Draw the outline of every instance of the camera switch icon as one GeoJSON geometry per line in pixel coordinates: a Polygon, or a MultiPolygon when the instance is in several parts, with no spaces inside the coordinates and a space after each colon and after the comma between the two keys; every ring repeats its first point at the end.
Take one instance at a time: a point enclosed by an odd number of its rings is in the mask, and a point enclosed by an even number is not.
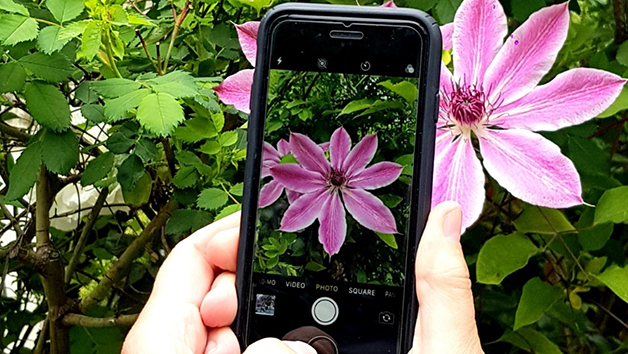
{"type": "Polygon", "coordinates": [[[383,324],[390,325],[394,324],[395,318],[394,314],[391,314],[393,313],[386,311],[384,311],[379,313],[379,316],[378,320],[380,324],[383,324]]]}

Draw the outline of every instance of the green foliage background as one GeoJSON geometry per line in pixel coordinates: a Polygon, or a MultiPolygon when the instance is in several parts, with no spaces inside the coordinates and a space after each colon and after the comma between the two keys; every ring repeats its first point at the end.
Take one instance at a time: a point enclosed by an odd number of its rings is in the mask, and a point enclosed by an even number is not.
{"type": "MultiPolygon", "coordinates": [[[[0,176],[3,182],[0,192],[0,271],[2,275],[0,306],[0,346],[6,353],[118,353],[125,334],[149,294],[155,274],[172,247],[195,230],[240,208],[247,116],[219,103],[212,89],[225,77],[250,66],[241,53],[233,24],[259,19],[271,2],[267,0],[158,0],[153,2],[116,0],[0,0],[0,176]],[[48,212],[61,188],[95,186],[99,195],[94,206],[84,209],[73,231],[61,231],[50,227],[50,220],[67,216],[48,212]],[[120,185],[127,211],[110,214],[114,207],[104,197],[120,185]]],[[[628,129],[628,90],[624,91],[615,104],[599,117],[579,126],[545,134],[573,160],[582,178],[584,198],[589,205],[558,211],[523,204],[489,178],[485,209],[480,221],[463,236],[463,244],[472,275],[480,332],[486,353],[626,353],[628,335],[628,129]]],[[[546,81],[569,68],[584,66],[604,69],[628,78],[628,42],[627,5],[624,0],[571,0],[571,26],[568,39],[546,81]]],[[[396,4],[430,12],[442,24],[451,22],[461,0],[399,0],[396,4]]],[[[502,0],[512,30],[539,8],[559,2],[552,0],[502,0]]],[[[333,3],[356,3],[352,0],[328,0],[333,3]]],[[[361,5],[378,5],[365,0],[361,5]]]]}

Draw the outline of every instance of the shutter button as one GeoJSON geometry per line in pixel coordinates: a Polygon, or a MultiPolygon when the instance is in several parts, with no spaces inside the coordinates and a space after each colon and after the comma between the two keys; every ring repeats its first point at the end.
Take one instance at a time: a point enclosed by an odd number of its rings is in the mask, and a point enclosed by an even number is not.
{"type": "Polygon", "coordinates": [[[328,297],[321,297],[315,301],[312,307],[312,314],[313,318],[318,324],[323,325],[330,325],[335,322],[338,317],[339,313],[339,309],[337,303],[332,299],[328,297]]]}

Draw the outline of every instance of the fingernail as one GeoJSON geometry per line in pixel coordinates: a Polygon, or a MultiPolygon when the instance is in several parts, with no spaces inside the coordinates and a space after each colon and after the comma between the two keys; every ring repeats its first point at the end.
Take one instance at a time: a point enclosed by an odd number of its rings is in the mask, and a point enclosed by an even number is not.
{"type": "Polygon", "coordinates": [[[445,216],[443,223],[443,233],[445,238],[449,241],[453,243],[459,243],[460,241],[461,234],[462,212],[460,207],[457,207],[452,210],[448,212],[445,216]]]}
{"type": "Polygon", "coordinates": [[[206,348],[206,352],[207,354],[211,354],[217,352],[217,343],[213,341],[209,341],[207,344],[206,348]]]}
{"type": "Polygon", "coordinates": [[[295,353],[300,354],[317,354],[317,352],[314,348],[307,344],[303,342],[297,341],[284,341],[284,345],[285,344],[292,349],[295,353]]]}

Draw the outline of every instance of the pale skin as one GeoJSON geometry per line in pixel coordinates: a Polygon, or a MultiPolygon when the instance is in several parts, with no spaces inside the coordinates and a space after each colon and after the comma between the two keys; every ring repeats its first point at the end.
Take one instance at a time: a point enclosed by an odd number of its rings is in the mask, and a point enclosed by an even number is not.
{"type": "MultiPolygon", "coordinates": [[[[235,287],[235,275],[239,234],[240,214],[235,214],[205,227],[178,244],[169,255],[159,271],[151,296],[125,341],[122,354],[170,353],[183,354],[241,354],[237,340],[229,326],[235,318],[237,307],[235,287]]],[[[420,244],[416,264],[417,294],[420,307],[414,339],[414,347],[409,354],[476,354],[483,353],[477,331],[469,274],[459,241],[460,237],[461,209],[455,202],[445,202],[433,208],[420,244]]],[[[258,341],[247,348],[244,354],[317,354],[314,349],[301,342],[288,342],[269,338],[258,341]]]]}

